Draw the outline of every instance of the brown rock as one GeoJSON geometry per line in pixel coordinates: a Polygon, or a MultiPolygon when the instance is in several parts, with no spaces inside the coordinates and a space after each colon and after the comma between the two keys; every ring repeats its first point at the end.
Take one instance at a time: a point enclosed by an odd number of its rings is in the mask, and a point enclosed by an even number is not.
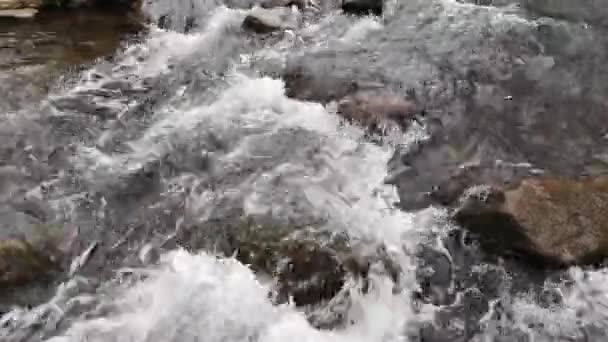
{"type": "Polygon", "coordinates": [[[522,253],[536,261],[540,261],[545,265],[558,265],[585,264],[598,262],[608,255],[608,176],[596,176],[577,179],[542,178],[529,178],[510,188],[486,187],[470,191],[462,200],[461,206],[455,213],[454,219],[463,226],[480,235],[482,244],[494,251],[522,253]]]}
{"type": "Polygon", "coordinates": [[[373,94],[360,93],[347,96],[338,102],[338,113],[349,121],[357,123],[367,128],[371,131],[382,131],[381,128],[387,125],[394,124],[401,128],[407,127],[409,122],[417,112],[415,104],[406,98],[395,94],[373,94]]]}

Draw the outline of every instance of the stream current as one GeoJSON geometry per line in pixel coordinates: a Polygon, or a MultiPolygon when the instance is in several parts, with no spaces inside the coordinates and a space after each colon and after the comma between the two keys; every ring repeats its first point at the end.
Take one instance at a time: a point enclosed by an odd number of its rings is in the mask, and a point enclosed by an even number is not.
{"type": "MultiPolygon", "coordinates": [[[[41,101],[26,102],[0,113],[1,228],[27,231],[41,222],[68,224],[83,240],[82,252],[95,241],[97,250],[80,272],[52,287],[52,299],[40,305],[12,308],[0,316],[0,341],[98,342],[277,341],[538,341],[602,341],[608,332],[608,271],[573,268],[548,275],[512,261],[488,259],[471,239],[447,221],[447,210],[433,206],[417,210],[401,210],[398,191],[384,180],[394,170],[390,160],[429,139],[431,132],[424,117],[403,132],[395,132],[371,142],[360,127],[342,122],[333,103],[326,105],[287,98],[283,81],[276,76],[292,56],[329,55],[337,70],[355,70],[358,78],[375,77],[384,83],[408,89],[424,83],[430,116],[449,112],[452,118],[445,123],[466,131],[474,125],[511,123],[506,119],[467,117],[467,85],[459,81],[465,70],[476,69],[480,84],[476,93],[489,109],[508,110],[510,95],[515,97],[533,80],[541,90],[536,101],[524,102],[531,126],[546,119],[536,109],[549,100],[547,94],[563,99],[584,93],[594,101],[605,89],[600,69],[608,60],[603,28],[580,21],[553,19],[529,12],[510,0],[490,6],[447,0],[387,0],[383,17],[351,17],[325,5],[318,11],[292,9],[303,25],[283,33],[262,36],[244,32],[240,25],[249,11],[248,4],[207,0],[155,0],[144,3],[144,11],[163,26],[151,25],[145,32],[129,40],[111,57],[66,73],[41,101]],[[396,279],[381,267],[372,267],[367,292],[356,279],[346,283],[350,304],[342,310],[349,324],[318,330],[305,311],[292,305],[273,305],[268,298],[269,280],[258,277],[245,265],[218,252],[222,223],[241,215],[265,217],[280,225],[306,226],[346,234],[359,246],[354,253],[370,256],[381,247],[401,272],[396,279]],[[181,229],[198,225],[206,231],[198,251],[183,250],[175,240],[181,229]],[[163,250],[158,263],[142,264],[137,257],[151,244],[163,250]],[[525,76],[520,88],[497,83],[525,76]],[[26,203],[17,207],[9,194],[20,194],[26,203]]],[[[512,152],[489,127],[486,133],[498,140],[474,139],[490,156],[534,163],[543,157],[552,166],[552,152],[542,157],[531,147],[530,154],[512,152]]],[[[519,136],[535,146],[558,144],[562,139],[552,130],[540,141],[537,136],[519,136]]],[[[429,175],[439,174],[448,166],[430,157],[421,164],[429,175]]],[[[309,63],[328,63],[314,58],[309,63]]]]}

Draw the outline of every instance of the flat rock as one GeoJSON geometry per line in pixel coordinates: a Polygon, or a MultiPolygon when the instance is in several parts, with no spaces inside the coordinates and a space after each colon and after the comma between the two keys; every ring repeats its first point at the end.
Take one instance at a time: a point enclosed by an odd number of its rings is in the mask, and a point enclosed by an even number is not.
{"type": "Polygon", "coordinates": [[[608,221],[605,216],[608,211],[608,176],[597,176],[578,178],[529,178],[514,186],[506,187],[477,187],[463,196],[460,208],[456,210],[454,217],[456,222],[480,236],[482,243],[491,251],[521,254],[528,256],[527,261],[539,261],[544,265],[557,265],[586,264],[598,262],[608,255],[608,221]]]}

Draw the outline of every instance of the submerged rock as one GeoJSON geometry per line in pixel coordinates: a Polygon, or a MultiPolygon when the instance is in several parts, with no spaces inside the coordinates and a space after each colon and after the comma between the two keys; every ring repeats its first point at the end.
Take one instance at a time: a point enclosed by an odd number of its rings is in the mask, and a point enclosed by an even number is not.
{"type": "Polygon", "coordinates": [[[402,96],[388,93],[383,94],[363,93],[358,93],[347,97],[339,101],[338,106],[338,113],[349,121],[358,123],[374,132],[382,131],[382,127],[393,124],[402,129],[408,126],[409,122],[414,116],[417,111],[416,106],[413,102],[402,96]]]}
{"type": "Polygon", "coordinates": [[[298,19],[290,9],[282,8],[267,9],[259,8],[252,11],[244,20],[242,25],[244,29],[258,33],[268,33],[288,29],[294,29],[298,27],[298,19]]]}
{"type": "Polygon", "coordinates": [[[456,221],[481,237],[482,244],[490,250],[510,253],[523,254],[546,265],[558,265],[585,264],[598,262],[608,255],[608,222],[605,217],[608,210],[608,175],[575,179],[541,178],[531,178],[523,180],[519,185],[510,187],[478,187],[470,191],[463,197],[461,205],[454,215],[456,221]]]}
{"type": "Polygon", "coordinates": [[[377,15],[381,15],[383,10],[383,0],[343,0],[342,6],[343,12],[361,15],[370,14],[377,15]]]}

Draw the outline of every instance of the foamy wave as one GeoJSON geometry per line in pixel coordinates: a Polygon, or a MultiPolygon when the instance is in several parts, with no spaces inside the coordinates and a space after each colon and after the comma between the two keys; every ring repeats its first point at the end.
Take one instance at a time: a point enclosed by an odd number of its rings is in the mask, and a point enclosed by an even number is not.
{"type": "Polygon", "coordinates": [[[86,320],[75,324],[61,336],[50,338],[49,342],[89,341],[93,342],[124,341],[142,342],[147,341],[252,341],[278,342],[287,339],[295,341],[395,341],[401,339],[402,303],[395,302],[391,295],[389,286],[377,286],[377,292],[359,300],[365,310],[360,313],[360,324],[341,332],[322,332],[310,326],[304,315],[289,305],[273,306],[267,298],[268,289],[257,281],[253,273],[246,267],[232,259],[221,259],[205,253],[194,255],[180,250],[163,255],[163,264],[159,269],[151,271],[147,279],[107,299],[105,305],[111,308],[112,315],[102,318],[86,320]]]}

